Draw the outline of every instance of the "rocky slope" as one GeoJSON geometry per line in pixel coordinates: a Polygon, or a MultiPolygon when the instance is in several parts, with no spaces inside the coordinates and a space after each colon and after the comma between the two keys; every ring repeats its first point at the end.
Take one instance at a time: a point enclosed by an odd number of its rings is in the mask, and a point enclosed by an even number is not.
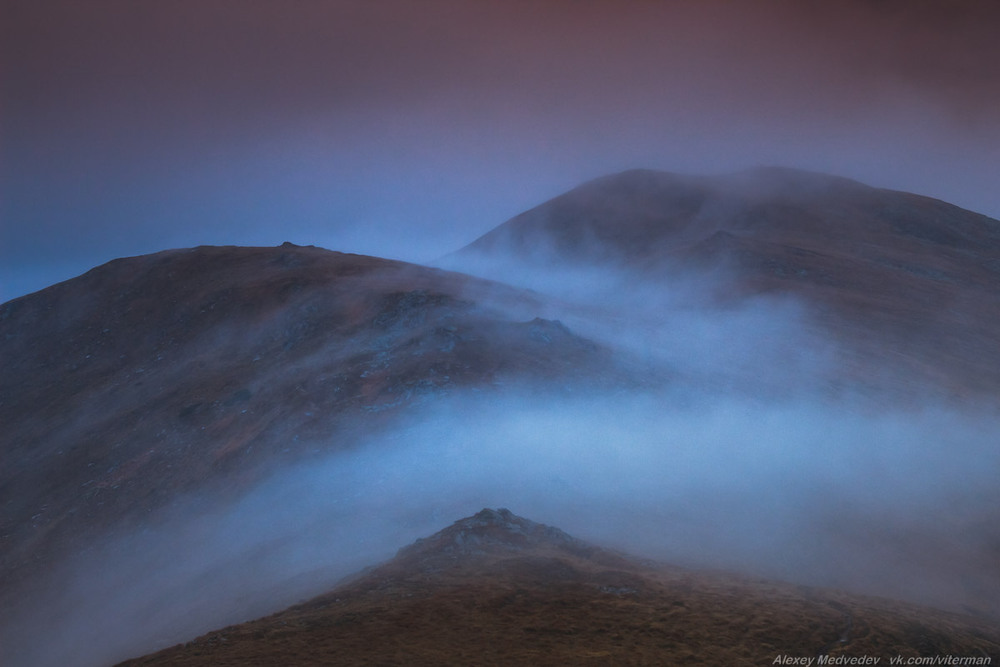
{"type": "Polygon", "coordinates": [[[580,541],[555,528],[519,517],[506,510],[486,509],[400,551],[394,559],[341,584],[336,590],[266,618],[214,631],[195,640],[121,665],[246,665],[467,664],[472,665],[659,664],[748,665],[771,664],[779,656],[880,657],[950,656],[1000,657],[1000,630],[973,619],[895,602],[720,573],[683,570],[641,560],[580,541]]]}

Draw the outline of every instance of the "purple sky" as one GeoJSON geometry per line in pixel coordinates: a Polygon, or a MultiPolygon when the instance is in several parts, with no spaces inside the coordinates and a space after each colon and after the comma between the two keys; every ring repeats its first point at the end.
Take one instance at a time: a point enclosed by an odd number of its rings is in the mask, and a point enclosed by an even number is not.
{"type": "Polygon", "coordinates": [[[0,302],[43,287],[116,257],[200,244],[274,245],[287,241],[424,262],[448,253],[508,218],[589,178],[635,166],[704,173],[725,172],[759,164],[781,164],[846,175],[877,185],[927,194],[1000,218],[1000,2],[837,1],[677,2],[577,0],[527,2],[178,0],[167,2],[124,0],[0,0],[0,302]]]}

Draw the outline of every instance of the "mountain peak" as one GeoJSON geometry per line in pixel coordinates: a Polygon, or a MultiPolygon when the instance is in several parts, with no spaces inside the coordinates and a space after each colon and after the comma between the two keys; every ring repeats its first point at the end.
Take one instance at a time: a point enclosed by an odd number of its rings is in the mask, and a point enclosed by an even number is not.
{"type": "Polygon", "coordinates": [[[927,197],[872,187],[849,178],[786,167],[762,166],[724,175],[686,175],[648,169],[632,169],[593,179],[500,225],[455,254],[502,255],[547,266],[556,261],[609,264],[620,267],[663,267],[688,259],[699,243],[720,229],[775,247],[794,247],[855,257],[860,247],[883,253],[915,255],[922,262],[931,249],[928,242],[977,256],[1000,243],[997,221],[927,197]]]}
{"type": "Polygon", "coordinates": [[[720,199],[738,201],[745,205],[755,201],[782,198],[804,201],[811,205],[815,204],[815,198],[833,195],[839,197],[859,197],[876,189],[856,180],[830,174],[783,166],[761,165],[730,173],[711,175],[685,174],[646,168],[633,168],[599,177],[584,183],[554,200],[575,204],[609,207],[613,210],[628,209],[633,216],[655,212],[672,211],[671,215],[682,214],[697,201],[701,205],[720,199]]]}
{"type": "Polygon", "coordinates": [[[612,591],[641,591],[649,584],[642,577],[657,568],[673,569],[578,539],[555,527],[523,518],[504,508],[485,508],[475,514],[461,519],[434,534],[401,548],[394,558],[345,579],[336,591],[305,604],[313,607],[327,605],[329,601],[379,591],[402,597],[424,587],[432,580],[450,585],[476,584],[484,580],[548,587],[573,582],[591,581],[594,586],[612,591]]]}
{"type": "Polygon", "coordinates": [[[536,522],[516,515],[506,508],[485,508],[474,515],[458,520],[448,527],[429,537],[420,539],[399,551],[397,557],[405,560],[441,556],[452,557],[553,549],[577,556],[589,557],[601,550],[577,539],[557,528],[536,522]]]}
{"type": "MultiPolygon", "coordinates": [[[[640,283],[654,290],[685,283],[702,285],[710,297],[723,304],[760,294],[794,299],[839,341],[874,363],[893,366],[887,375],[895,386],[936,386],[947,394],[992,393],[1000,383],[997,366],[980,362],[995,354],[995,322],[1000,320],[1000,221],[929,197],[874,187],[848,178],[787,167],[761,166],[723,175],[687,175],[649,169],[632,169],[596,178],[508,220],[447,258],[447,266],[502,280],[512,274],[541,277],[541,287],[566,285],[562,275],[618,275],[624,282],[608,281],[609,285],[640,283]]],[[[851,378],[870,378],[867,361],[848,372],[851,378]]]]}

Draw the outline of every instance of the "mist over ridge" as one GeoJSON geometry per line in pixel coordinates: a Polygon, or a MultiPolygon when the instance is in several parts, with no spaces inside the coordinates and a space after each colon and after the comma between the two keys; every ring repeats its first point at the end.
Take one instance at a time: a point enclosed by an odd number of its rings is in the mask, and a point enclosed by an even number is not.
{"type": "Polygon", "coordinates": [[[767,168],[719,180],[636,170],[590,183],[515,218],[549,253],[539,258],[506,246],[473,256],[466,250],[444,261],[456,272],[287,244],[278,248],[198,248],[120,260],[60,285],[4,304],[0,320],[11,371],[0,404],[14,426],[3,447],[15,453],[0,482],[17,491],[5,507],[7,573],[27,585],[31,599],[5,602],[4,639],[14,638],[20,664],[58,664],[71,656],[96,665],[185,640],[204,630],[277,610],[483,506],[500,506],[606,545],[691,567],[722,568],[804,584],[829,586],[984,615],[999,614],[995,470],[999,467],[995,338],[997,222],[927,198],[876,190],[845,179],[767,168]],[[45,644],[33,630],[55,615],[62,640],[45,644]],[[679,223],[681,240],[661,237],[661,223],[679,223]],[[63,377],[66,396],[52,393],[53,377],[63,377]]]}
{"type": "MultiPolygon", "coordinates": [[[[562,588],[578,564],[531,552],[504,566],[528,576],[464,581],[465,598],[397,588],[375,570],[363,604],[272,619],[243,630],[267,650],[231,663],[366,662],[351,643],[385,646],[391,663],[421,641],[466,648],[465,657],[441,652],[431,664],[485,661],[492,655],[482,637],[539,650],[501,663],[533,663],[556,643],[573,644],[562,664],[612,661],[717,665],[749,660],[748,642],[801,655],[987,654],[1000,661],[1000,504],[995,482],[1000,421],[1000,113],[1000,1],[610,0],[409,0],[136,2],[132,0],[2,0],[0,9],[0,663],[14,667],[100,666],[209,633],[188,650],[209,665],[241,632],[210,631],[339,589],[338,581],[485,507],[504,507],[592,542],[685,567],[680,594],[650,595],[626,576],[581,577],[571,596],[562,588]],[[928,605],[890,623],[849,596],[871,593],[928,605]],[[282,654],[288,622],[342,628],[302,640],[331,652],[282,654]],[[974,616],[989,643],[951,642],[974,616]],[[750,593],[712,567],[756,580],[750,593]],[[732,652],[712,653],[728,626],[732,652]]],[[[441,583],[440,572],[420,572],[417,580],[441,583]]]]}
{"type": "Polygon", "coordinates": [[[795,310],[828,341],[854,348],[872,368],[898,366],[913,384],[962,394],[969,389],[991,393],[1000,385],[1000,376],[981,361],[995,356],[994,323],[1000,320],[1000,277],[996,257],[1000,249],[1000,221],[928,197],[871,187],[842,177],[778,167],[762,167],[721,176],[691,176],[638,168],[590,181],[512,218],[463,248],[439,260],[439,265],[557,294],[581,302],[628,303],[627,310],[654,312],[664,304],[684,305],[699,313],[719,312],[718,306],[753,313],[753,298],[795,310]]]}
{"type": "Polygon", "coordinates": [[[212,493],[177,498],[172,507],[151,516],[144,531],[102,542],[67,561],[53,580],[60,585],[24,609],[24,615],[10,626],[32,645],[25,655],[47,656],[39,665],[91,654],[111,661],[174,644],[210,628],[248,620],[332,587],[340,577],[391,556],[399,547],[483,506],[514,505],[518,512],[602,545],[685,567],[713,568],[912,601],[964,612],[996,613],[997,579],[990,565],[997,542],[993,472],[1000,463],[993,436],[1000,424],[994,412],[933,410],[850,411],[842,404],[802,401],[709,400],[683,406],[654,393],[578,398],[534,394],[531,398],[461,397],[432,404],[403,426],[351,450],[280,468],[237,499],[213,500],[212,493]],[[68,613],[57,642],[36,643],[31,631],[57,610],[68,613]]]}

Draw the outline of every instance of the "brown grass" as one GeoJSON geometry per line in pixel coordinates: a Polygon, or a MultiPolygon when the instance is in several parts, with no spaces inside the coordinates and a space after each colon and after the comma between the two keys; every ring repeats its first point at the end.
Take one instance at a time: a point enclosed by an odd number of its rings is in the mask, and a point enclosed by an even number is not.
{"type": "Polygon", "coordinates": [[[713,572],[695,572],[622,558],[610,569],[607,558],[575,555],[547,547],[426,559],[397,559],[329,593],[270,617],[209,633],[191,642],[127,662],[122,666],[333,665],[770,665],[778,654],[811,657],[821,654],[882,657],[932,655],[1000,656],[1000,629],[986,622],[902,603],[713,572]]]}

